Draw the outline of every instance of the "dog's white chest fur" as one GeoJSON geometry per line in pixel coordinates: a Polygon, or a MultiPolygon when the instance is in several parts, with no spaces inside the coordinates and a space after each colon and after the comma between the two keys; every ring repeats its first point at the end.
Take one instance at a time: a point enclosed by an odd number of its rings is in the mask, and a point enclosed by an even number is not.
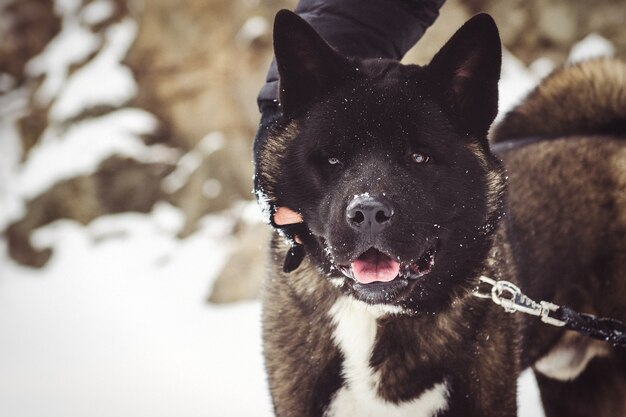
{"type": "Polygon", "coordinates": [[[333,336],[334,341],[342,352],[344,357],[343,368],[344,385],[333,398],[324,417],[345,417],[349,416],[372,417],[384,416],[389,417],[432,417],[447,408],[448,388],[444,379],[412,401],[395,404],[386,401],[377,395],[380,377],[369,365],[375,341],[377,328],[377,318],[393,312],[383,306],[372,306],[349,297],[340,297],[333,306],[329,313],[335,325],[333,336]]]}

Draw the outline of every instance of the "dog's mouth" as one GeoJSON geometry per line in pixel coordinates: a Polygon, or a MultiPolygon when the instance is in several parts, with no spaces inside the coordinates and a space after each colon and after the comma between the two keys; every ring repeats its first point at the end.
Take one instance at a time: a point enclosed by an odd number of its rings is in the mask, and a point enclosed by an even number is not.
{"type": "Polygon", "coordinates": [[[343,281],[342,287],[358,299],[373,304],[381,304],[396,303],[409,296],[420,278],[430,273],[434,267],[440,241],[436,240],[435,244],[424,251],[417,261],[409,262],[401,262],[374,247],[370,248],[348,264],[337,267],[347,279],[343,281]]]}
{"type": "Polygon", "coordinates": [[[437,251],[437,245],[433,245],[424,252],[417,261],[405,263],[398,262],[388,255],[373,247],[372,247],[362,254],[348,265],[340,265],[338,268],[343,274],[361,286],[380,286],[385,283],[391,283],[397,280],[407,280],[416,279],[430,273],[435,264],[435,259],[437,251]]]}

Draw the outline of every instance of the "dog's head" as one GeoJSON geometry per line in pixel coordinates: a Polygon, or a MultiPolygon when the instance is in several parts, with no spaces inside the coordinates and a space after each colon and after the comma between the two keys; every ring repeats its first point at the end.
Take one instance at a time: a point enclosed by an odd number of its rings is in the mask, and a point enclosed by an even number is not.
{"type": "Polygon", "coordinates": [[[257,185],[275,207],[284,207],[301,214],[304,221],[298,236],[311,259],[338,288],[368,303],[397,305],[411,310],[436,311],[448,304],[461,291],[467,291],[485,259],[501,212],[504,177],[500,164],[490,152],[486,136],[490,125],[496,115],[501,53],[499,36],[493,20],[487,15],[477,15],[465,24],[436,55],[428,66],[422,67],[385,60],[358,60],[345,58],[329,47],[307,23],[291,12],[281,10],[275,19],[274,46],[280,78],[280,101],[284,115],[272,128],[260,150],[257,168],[257,185]]]}

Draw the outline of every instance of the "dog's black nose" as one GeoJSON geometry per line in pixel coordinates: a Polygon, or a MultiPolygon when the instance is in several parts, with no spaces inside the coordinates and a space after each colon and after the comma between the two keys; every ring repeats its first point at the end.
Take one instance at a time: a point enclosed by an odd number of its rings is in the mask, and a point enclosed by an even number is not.
{"type": "Polygon", "coordinates": [[[381,197],[375,198],[365,195],[361,195],[354,197],[347,207],[346,212],[346,217],[348,222],[351,226],[364,232],[370,232],[374,234],[378,233],[389,226],[391,218],[394,214],[394,210],[391,204],[385,199],[381,197]]]}

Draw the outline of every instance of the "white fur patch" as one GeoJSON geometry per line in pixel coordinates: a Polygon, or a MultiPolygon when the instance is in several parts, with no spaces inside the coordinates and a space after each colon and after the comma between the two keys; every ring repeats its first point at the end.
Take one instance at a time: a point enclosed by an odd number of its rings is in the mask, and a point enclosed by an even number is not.
{"type": "Polygon", "coordinates": [[[433,417],[446,408],[449,393],[446,381],[436,384],[414,400],[398,404],[389,403],[377,395],[380,376],[373,371],[369,364],[375,341],[377,329],[377,319],[388,314],[398,314],[401,310],[395,310],[392,306],[380,305],[373,306],[349,297],[341,297],[335,302],[329,313],[336,327],[333,333],[333,339],[344,355],[343,372],[345,385],[337,392],[327,410],[324,417],[346,417],[350,416],[369,417],[433,417]]]}
{"type": "Polygon", "coordinates": [[[576,379],[586,368],[588,364],[594,357],[605,356],[609,354],[610,350],[607,343],[600,341],[586,338],[585,336],[566,334],[560,343],[534,364],[534,369],[547,377],[561,381],[570,381],[576,379]],[[579,340],[582,339],[584,343],[566,343],[574,340],[579,340]]]}

